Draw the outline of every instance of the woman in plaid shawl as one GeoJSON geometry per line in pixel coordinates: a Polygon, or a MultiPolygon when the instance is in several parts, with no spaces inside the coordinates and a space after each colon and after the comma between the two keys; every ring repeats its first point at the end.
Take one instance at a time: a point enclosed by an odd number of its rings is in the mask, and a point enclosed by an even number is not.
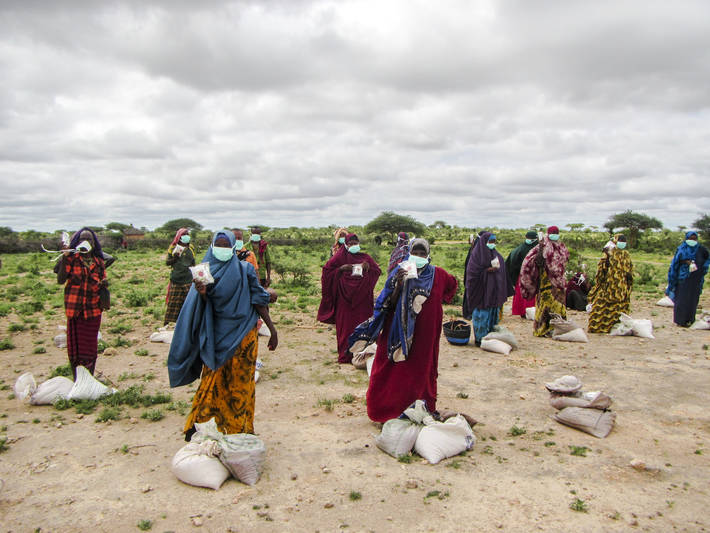
{"type": "Polygon", "coordinates": [[[93,374],[97,357],[99,328],[101,323],[102,309],[99,303],[99,290],[107,285],[102,249],[96,234],[89,227],[84,227],[73,235],[69,245],[69,250],[65,251],[56,269],[58,284],[65,284],[64,298],[67,321],[67,345],[69,362],[76,379],[76,366],[83,366],[93,374]]]}
{"type": "Polygon", "coordinates": [[[164,326],[172,322],[176,322],[185,299],[192,284],[192,277],[189,267],[195,265],[195,252],[190,240],[189,230],[186,228],[180,228],[177,232],[167,251],[166,264],[171,267],[170,281],[166,299],[166,311],[164,321],[164,326]]]}

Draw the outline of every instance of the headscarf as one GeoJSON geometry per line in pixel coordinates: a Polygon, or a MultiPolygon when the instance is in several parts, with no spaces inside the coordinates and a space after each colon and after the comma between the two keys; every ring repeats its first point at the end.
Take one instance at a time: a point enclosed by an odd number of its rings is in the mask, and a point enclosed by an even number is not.
{"type": "Polygon", "coordinates": [[[352,240],[358,240],[359,242],[359,237],[354,233],[348,233],[346,236],[345,244],[346,242],[346,244],[352,240]]]}
{"type": "Polygon", "coordinates": [[[215,282],[207,287],[207,297],[204,301],[193,285],[190,289],[177,320],[168,358],[168,367],[171,387],[186,385],[198,378],[203,364],[215,371],[231,359],[247,333],[255,327],[258,317],[253,305],[268,305],[269,295],[261,286],[252,265],[241,261],[234,255],[225,263],[213,257],[212,248],[218,238],[226,238],[233,248],[236,239],[231,231],[221,230],[215,233],[211,246],[202,261],[208,263],[215,282]]]}
{"type": "Polygon", "coordinates": [[[558,227],[553,225],[548,227],[547,232],[548,235],[555,233],[559,234],[559,229],[558,227]]]}
{"type": "MultiPolygon", "coordinates": [[[[542,255],[543,262],[552,287],[564,291],[566,287],[565,268],[569,258],[569,251],[562,242],[549,240],[549,236],[545,238],[530,250],[524,260],[521,268],[520,281],[521,295],[526,299],[531,299],[536,295],[541,272],[538,265],[538,254],[542,255]]],[[[551,229],[557,229],[552,225],[548,230],[548,236],[551,229]]]]}
{"type": "MultiPolygon", "coordinates": [[[[268,245],[268,241],[267,243],[262,237],[258,242],[258,248],[259,264],[262,265],[264,258],[264,254],[268,245]]],[[[253,228],[251,231],[252,234],[256,234],[261,235],[261,228],[253,228]]]]}
{"type": "Polygon", "coordinates": [[[92,247],[91,254],[96,257],[103,259],[103,253],[102,249],[101,244],[95,232],[88,227],[83,227],[72,235],[69,245],[69,249],[75,249],[82,242],[81,235],[84,231],[88,231],[91,234],[93,243],[91,243],[92,247]]]}
{"type": "MultiPolygon", "coordinates": [[[[173,251],[176,245],[180,244],[180,238],[184,235],[189,235],[189,228],[180,228],[176,233],[168,249],[168,254],[172,254],[173,251]]],[[[194,257],[195,250],[191,242],[186,246],[190,248],[194,257]]]]}
{"type": "Polygon", "coordinates": [[[334,243],[331,248],[331,256],[335,255],[344,245],[339,242],[339,238],[347,236],[348,232],[346,228],[341,227],[334,231],[334,243]]]}
{"type": "Polygon", "coordinates": [[[392,271],[396,265],[403,261],[409,254],[408,239],[408,235],[404,232],[399,232],[397,243],[391,254],[389,261],[388,269],[388,273],[392,271]]]}
{"type": "Polygon", "coordinates": [[[517,282],[520,275],[520,271],[524,260],[529,251],[537,245],[537,233],[532,230],[525,233],[525,239],[532,239],[533,243],[529,244],[523,242],[513,250],[512,250],[505,262],[506,270],[510,283],[514,286],[517,282]]]}
{"type": "Polygon", "coordinates": [[[508,285],[504,260],[500,253],[496,249],[491,250],[486,246],[491,238],[495,239],[494,235],[488,232],[484,232],[474,246],[466,271],[466,286],[467,308],[472,311],[474,309],[486,309],[502,306],[508,296],[508,285]],[[496,258],[499,262],[500,267],[493,272],[488,272],[487,269],[492,266],[491,261],[496,258]]]}
{"type": "MultiPolygon", "coordinates": [[[[418,271],[418,278],[402,280],[403,286],[397,301],[393,302],[391,298],[396,285],[396,276],[401,267],[400,263],[390,272],[383,288],[375,303],[374,313],[371,318],[357,326],[349,338],[350,351],[354,353],[361,351],[368,345],[374,343],[377,339],[384,326],[385,320],[390,311],[394,311],[390,328],[387,344],[388,359],[392,362],[399,362],[407,359],[411,349],[417,317],[424,304],[430,296],[435,274],[435,267],[430,263],[418,271]]],[[[417,245],[424,247],[428,256],[430,252],[429,242],[424,239],[418,238],[411,241],[408,248],[408,253],[417,245]]]]}
{"type": "MultiPolygon", "coordinates": [[[[675,294],[678,283],[688,278],[690,274],[689,265],[684,263],[684,261],[695,261],[697,252],[701,245],[699,244],[692,247],[685,242],[692,236],[698,237],[698,233],[693,230],[686,232],[684,241],[678,246],[668,270],[668,284],[665,292],[671,299],[675,299],[675,294]]],[[[707,272],[708,267],[706,263],[697,267],[702,270],[701,287],[704,280],[704,276],[707,272]]]]}

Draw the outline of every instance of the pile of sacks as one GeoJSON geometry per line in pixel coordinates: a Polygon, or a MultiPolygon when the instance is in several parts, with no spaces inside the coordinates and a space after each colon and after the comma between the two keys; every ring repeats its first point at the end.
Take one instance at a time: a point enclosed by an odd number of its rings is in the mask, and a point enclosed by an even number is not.
{"type": "Polygon", "coordinates": [[[425,401],[418,400],[406,410],[400,418],[388,420],[384,423],[380,434],[376,438],[376,445],[383,451],[396,458],[409,454],[413,450],[431,464],[436,464],[446,458],[452,457],[472,448],[477,440],[468,421],[459,413],[443,422],[436,421],[426,408],[425,401]]]}
{"type": "Polygon", "coordinates": [[[49,379],[38,386],[32,373],[28,372],[19,376],[14,386],[15,398],[33,405],[45,405],[54,404],[58,399],[73,400],[93,400],[117,392],[116,389],[110,388],[94,378],[92,374],[83,366],[78,366],[76,370],[77,376],[75,382],[61,375],[49,379]]]}
{"type": "Polygon", "coordinates": [[[264,443],[254,434],[241,434],[225,435],[218,430],[214,417],[207,422],[195,424],[196,431],[189,442],[175,454],[171,466],[172,471],[180,481],[190,485],[210,488],[217,490],[230,475],[248,485],[254,485],[262,473],[266,450],[264,443]]]}
{"type": "Polygon", "coordinates": [[[510,351],[518,347],[516,338],[513,333],[503,326],[496,325],[490,333],[483,337],[480,347],[484,350],[497,353],[508,355],[510,351]]]}
{"type": "Polygon", "coordinates": [[[653,326],[651,320],[645,319],[635,319],[628,315],[621,313],[619,318],[619,322],[613,326],[609,334],[615,336],[637,336],[637,337],[654,339],[653,333],[653,326]]]}
{"type": "Polygon", "coordinates": [[[577,324],[572,320],[567,320],[563,318],[558,314],[552,314],[552,318],[550,320],[550,324],[553,328],[552,340],[555,340],[569,342],[588,342],[587,336],[582,327],[577,324]]]}
{"type": "Polygon", "coordinates": [[[585,392],[581,391],[582,383],[576,376],[566,375],[544,385],[550,393],[549,403],[558,411],[553,417],[557,422],[580,430],[599,438],[604,438],[612,431],[616,418],[616,414],[608,410],[612,402],[611,398],[601,391],[585,392]]]}

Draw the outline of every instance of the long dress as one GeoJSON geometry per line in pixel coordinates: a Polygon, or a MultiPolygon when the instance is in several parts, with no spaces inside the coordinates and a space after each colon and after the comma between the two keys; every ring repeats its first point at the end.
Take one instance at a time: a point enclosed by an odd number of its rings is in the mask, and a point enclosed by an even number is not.
{"type": "Polygon", "coordinates": [[[505,262],[506,270],[511,284],[514,285],[514,293],[512,303],[512,315],[525,318],[526,308],[535,306],[535,298],[524,299],[521,293],[519,277],[522,264],[526,256],[535,244],[522,243],[511,252],[505,262]]]}
{"type": "Polygon", "coordinates": [[[673,293],[674,307],[673,323],[683,326],[689,326],[695,321],[697,308],[703,288],[704,278],[707,273],[710,262],[710,254],[707,248],[699,244],[694,249],[686,250],[690,248],[686,244],[682,244],[677,251],[669,270],[669,290],[673,293]],[[688,265],[678,263],[687,258],[693,259],[698,269],[690,273],[688,265]],[[691,257],[691,252],[695,252],[691,257]]]}
{"type": "Polygon", "coordinates": [[[352,362],[352,354],[349,350],[348,338],[357,326],[372,316],[374,307],[373,291],[381,272],[376,262],[367,254],[363,253],[352,254],[344,247],[323,266],[321,279],[322,291],[322,296],[317,318],[322,323],[335,324],[338,350],[338,362],[344,364],[352,362]],[[368,271],[363,270],[362,276],[355,276],[349,271],[341,271],[340,266],[347,264],[361,264],[368,263],[369,267],[368,271]]]}
{"type": "Polygon", "coordinates": [[[416,320],[411,348],[406,361],[392,362],[388,356],[388,339],[393,317],[392,312],[388,315],[377,342],[377,350],[373,363],[367,394],[367,410],[369,418],[380,423],[397,417],[411,404],[418,399],[424,400],[429,411],[436,411],[439,344],[441,334],[443,314],[442,302],[450,302],[456,294],[457,282],[455,278],[440,267],[435,267],[434,279],[429,297],[423,304],[416,320]]]}
{"type": "Polygon", "coordinates": [[[595,284],[587,297],[592,304],[588,327],[589,333],[609,333],[614,324],[618,322],[621,313],[630,313],[630,302],[633,283],[633,267],[628,251],[614,248],[609,251],[605,251],[598,265],[595,284]]]}

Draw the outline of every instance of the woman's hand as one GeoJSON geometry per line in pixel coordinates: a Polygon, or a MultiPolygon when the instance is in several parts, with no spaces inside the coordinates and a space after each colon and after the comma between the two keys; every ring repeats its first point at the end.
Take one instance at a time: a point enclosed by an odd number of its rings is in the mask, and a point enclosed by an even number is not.
{"type": "Polygon", "coordinates": [[[205,284],[198,280],[193,280],[193,282],[197,291],[201,296],[205,296],[206,294],[206,290],[207,286],[205,284]]]}
{"type": "Polygon", "coordinates": [[[266,292],[269,293],[269,303],[273,303],[277,301],[278,297],[278,295],[275,290],[270,288],[265,288],[266,292]]]}
{"type": "Polygon", "coordinates": [[[363,272],[367,272],[370,268],[370,267],[369,263],[365,262],[362,265],[363,272]]]}
{"type": "Polygon", "coordinates": [[[339,271],[343,272],[348,271],[352,271],[353,265],[351,264],[344,264],[339,267],[339,271]]]}
{"type": "Polygon", "coordinates": [[[490,273],[498,270],[498,267],[496,267],[490,266],[492,267],[488,267],[486,271],[490,273]]]}
{"type": "Polygon", "coordinates": [[[278,344],[278,337],[276,329],[272,326],[273,327],[269,328],[270,332],[270,338],[267,345],[269,350],[273,351],[277,348],[278,344]]]}

